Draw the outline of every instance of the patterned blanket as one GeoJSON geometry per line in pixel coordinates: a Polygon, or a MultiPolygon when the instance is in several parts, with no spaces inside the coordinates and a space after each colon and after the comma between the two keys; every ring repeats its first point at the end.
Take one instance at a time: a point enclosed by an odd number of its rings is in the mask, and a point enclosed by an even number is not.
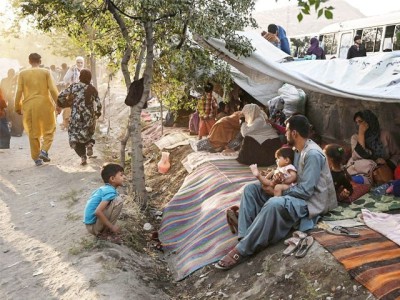
{"type": "Polygon", "coordinates": [[[332,254],[337,260],[343,264],[345,268],[353,278],[363,285],[379,299],[386,300],[399,299],[400,295],[400,247],[395,243],[378,233],[368,228],[356,230],[360,233],[360,238],[354,238],[343,236],[337,236],[321,232],[317,232],[312,234],[317,241],[332,254]]]}
{"type": "Polygon", "coordinates": [[[225,212],[230,206],[239,204],[241,193],[245,185],[250,182],[255,182],[255,179],[247,165],[240,164],[235,160],[218,160],[204,163],[187,176],[183,184],[177,193],[167,205],[164,210],[163,218],[159,232],[159,237],[167,254],[170,269],[174,271],[176,280],[180,280],[202,267],[217,261],[236,245],[237,241],[236,235],[232,234],[227,224],[225,212]]]}
{"type": "Polygon", "coordinates": [[[393,210],[400,209],[400,197],[396,197],[389,195],[378,196],[368,193],[363,196],[350,204],[343,203],[339,203],[338,207],[323,217],[323,220],[328,221],[356,218],[363,208],[367,209],[373,212],[385,212],[393,210]]]}

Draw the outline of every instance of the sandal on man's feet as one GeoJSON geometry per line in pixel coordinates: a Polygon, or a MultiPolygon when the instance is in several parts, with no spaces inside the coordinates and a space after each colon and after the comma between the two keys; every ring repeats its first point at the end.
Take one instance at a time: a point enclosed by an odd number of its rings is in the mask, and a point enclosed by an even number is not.
{"type": "Polygon", "coordinates": [[[334,235],[348,236],[349,237],[356,238],[360,237],[360,234],[356,232],[352,232],[350,231],[346,228],[342,226],[336,226],[332,228],[327,228],[326,231],[328,233],[334,235]]]}
{"type": "Polygon", "coordinates": [[[234,248],[218,262],[214,265],[217,269],[226,270],[227,270],[231,269],[239,264],[245,260],[245,257],[244,257],[240,254],[236,248],[234,248]]]}

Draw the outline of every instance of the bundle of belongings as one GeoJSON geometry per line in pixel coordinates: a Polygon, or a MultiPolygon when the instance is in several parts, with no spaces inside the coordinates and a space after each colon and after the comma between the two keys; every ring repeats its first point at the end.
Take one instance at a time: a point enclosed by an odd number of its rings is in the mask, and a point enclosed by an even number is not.
{"type": "Polygon", "coordinates": [[[269,115],[270,113],[269,119],[276,124],[284,126],[285,120],[295,113],[305,114],[306,94],[302,89],[299,89],[292,85],[285,83],[278,91],[279,96],[275,97],[268,101],[269,115]]]}

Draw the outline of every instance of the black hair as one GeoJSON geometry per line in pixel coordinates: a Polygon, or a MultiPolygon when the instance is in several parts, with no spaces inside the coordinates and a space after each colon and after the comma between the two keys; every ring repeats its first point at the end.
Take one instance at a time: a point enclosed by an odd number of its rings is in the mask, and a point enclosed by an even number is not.
{"type": "Polygon", "coordinates": [[[29,61],[33,63],[40,63],[41,61],[41,56],[37,53],[31,53],[29,56],[29,61]]]}
{"type": "Polygon", "coordinates": [[[341,146],[337,144],[329,144],[324,147],[324,150],[326,154],[326,156],[330,158],[336,166],[340,166],[342,164],[344,157],[344,148],[341,146]]]}
{"type": "Polygon", "coordinates": [[[275,152],[275,156],[276,158],[281,157],[290,159],[290,162],[293,163],[294,159],[294,152],[292,148],[288,147],[281,147],[275,152]]]}
{"type": "Polygon", "coordinates": [[[124,168],[121,165],[113,163],[110,163],[103,165],[101,172],[101,176],[104,182],[105,183],[109,183],[111,177],[115,176],[118,172],[124,172],[124,168]]]}
{"type": "Polygon", "coordinates": [[[267,29],[269,33],[271,33],[276,34],[278,31],[278,26],[274,24],[269,24],[268,27],[268,29],[267,29]]]}
{"type": "Polygon", "coordinates": [[[290,130],[295,130],[304,138],[308,138],[310,132],[311,126],[308,120],[304,115],[298,114],[297,115],[293,115],[288,119],[285,122],[285,124],[288,124],[290,130]]]}
{"type": "Polygon", "coordinates": [[[214,87],[212,83],[207,83],[204,87],[205,92],[207,93],[211,93],[213,91],[213,87],[214,87]]]}

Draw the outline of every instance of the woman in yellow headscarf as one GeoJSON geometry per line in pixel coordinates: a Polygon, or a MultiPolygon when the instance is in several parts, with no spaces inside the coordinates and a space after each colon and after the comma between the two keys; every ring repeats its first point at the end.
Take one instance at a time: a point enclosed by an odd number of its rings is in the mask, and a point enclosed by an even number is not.
{"type": "Polygon", "coordinates": [[[48,154],[50,148],[53,141],[56,128],[56,119],[55,114],[56,102],[58,95],[58,91],[53,80],[52,76],[48,70],[40,67],[41,61],[41,56],[36,53],[29,54],[29,62],[33,68],[21,71],[18,78],[18,86],[15,99],[15,111],[19,114],[23,114],[23,120],[24,128],[29,137],[31,156],[37,166],[43,165],[43,161],[48,162],[50,161],[48,154]],[[41,138],[43,138],[43,142],[41,144],[41,138]]]}

